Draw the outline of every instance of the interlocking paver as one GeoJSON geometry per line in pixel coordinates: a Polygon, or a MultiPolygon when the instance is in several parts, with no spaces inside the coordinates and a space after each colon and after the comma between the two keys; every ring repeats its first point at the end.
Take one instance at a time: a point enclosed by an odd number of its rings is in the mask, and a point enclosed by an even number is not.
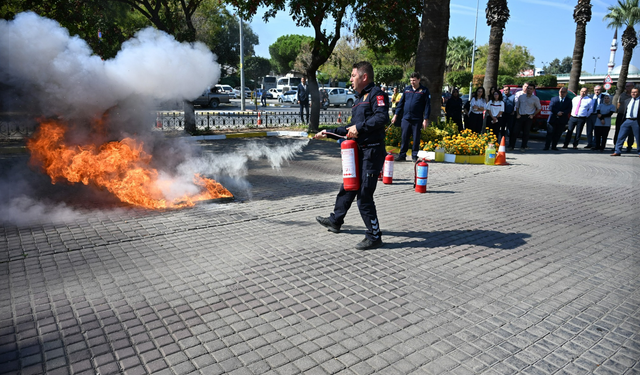
{"type": "MultiPolygon", "coordinates": [[[[339,148],[335,144],[314,141],[280,169],[273,169],[265,160],[249,162],[247,179],[252,188],[232,186],[237,202],[200,204],[190,209],[155,212],[128,208],[112,210],[84,205],[88,213],[50,223],[0,226],[0,297],[8,303],[0,308],[0,369],[23,373],[155,373],[251,374],[318,373],[371,374],[376,373],[529,374],[632,373],[640,367],[640,287],[640,274],[637,263],[637,230],[640,219],[632,208],[639,192],[637,160],[626,155],[613,161],[589,152],[538,153],[536,142],[531,153],[509,153],[510,167],[430,163],[428,195],[412,192],[413,164],[396,163],[393,185],[378,185],[376,197],[386,248],[362,253],[352,249],[364,231],[354,204],[340,235],[326,232],[312,218],[330,213],[340,181],[339,148]]],[[[248,140],[236,139],[199,145],[203,154],[223,154],[251,147],[248,140]]],[[[299,140],[260,140],[271,147],[299,140]]],[[[17,157],[10,162],[26,166],[25,158],[17,157]]]]}

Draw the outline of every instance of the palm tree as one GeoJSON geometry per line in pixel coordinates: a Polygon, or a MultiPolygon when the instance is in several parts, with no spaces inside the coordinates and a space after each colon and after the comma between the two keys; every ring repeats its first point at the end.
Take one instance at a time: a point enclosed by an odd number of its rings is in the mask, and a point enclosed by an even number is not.
{"type": "Polygon", "coordinates": [[[487,88],[497,86],[497,79],[500,57],[500,49],[502,44],[505,25],[509,18],[509,10],[507,4],[507,0],[488,0],[486,11],[487,25],[491,27],[490,32],[489,46],[485,76],[484,81],[484,87],[487,88]]]}
{"type": "Polygon", "coordinates": [[[447,46],[446,61],[446,70],[449,71],[463,70],[469,68],[471,65],[471,61],[473,49],[473,41],[463,36],[450,38],[447,46]]]}
{"type": "Polygon", "coordinates": [[[430,121],[434,121],[440,116],[441,98],[441,94],[444,78],[450,14],[450,0],[431,0],[429,1],[424,1],[418,46],[416,56],[416,62],[415,69],[426,80],[426,85],[430,91],[431,95],[431,109],[430,121]]]}
{"type": "Polygon", "coordinates": [[[622,46],[624,52],[620,71],[617,83],[617,89],[613,103],[617,103],[619,97],[625,87],[630,63],[633,53],[633,49],[639,44],[634,25],[640,22],[640,15],[639,0],[618,0],[618,5],[608,7],[609,12],[603,19],[603,21],[609,21],[608,27],[616,29],[626,26],[622,36],[622,46]]]}
{"type": "Polygon", "coordinates": [[[584,47],[586,39],[586,25],[590,20],[592,14],[590,0],[579,0],[574,10],[574,20],[576,23],[576,27],[574,48],[572,62],[572,66],[568,88],[571,92],[579,92],[579,80],[582,69],[582,61],[584,53],[584,47]]]}

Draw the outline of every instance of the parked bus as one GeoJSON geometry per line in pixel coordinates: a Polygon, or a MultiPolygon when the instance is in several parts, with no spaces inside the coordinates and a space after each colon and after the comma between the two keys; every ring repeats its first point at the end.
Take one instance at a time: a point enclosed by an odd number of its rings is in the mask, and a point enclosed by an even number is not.
{"type": "Polygon", "coordinates": [[[277,78],[273,76],[267,76],[262,79],[262,83],[261,88],[265,90],[266,91],[273,88],[277,88],[277,78]]]}
{"type": "Polygon", "coordinates": [[[291,90],[296,90],[298,86],[301,82],[301,78],[297,77],[283,77],[278,79],[277,84],[277,88],[282,89],[284,93],[285,92],[291,90]]]}

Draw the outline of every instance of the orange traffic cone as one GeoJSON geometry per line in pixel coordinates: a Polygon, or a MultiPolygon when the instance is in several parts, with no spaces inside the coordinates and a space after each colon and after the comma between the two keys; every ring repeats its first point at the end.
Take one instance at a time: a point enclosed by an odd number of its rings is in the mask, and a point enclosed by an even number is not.
{"type": "Polygon", "coordinates": [[[338,124],[342,124],[341,112],[339,112],[337,122],[338,124]]]}
{"type": "Polygon", "coordinates": [[[261,113],[259,110],[258,113],[257,125],[260,126],[262,125],[261,114],[261,113]]]}
{"type": "Polygon", "coordinates": [[[506,154],[505,137],[503,136],[501,141],[497,155],[495,161],[495,165],[508,165],[510,164],[506,162],[506,154]]]}

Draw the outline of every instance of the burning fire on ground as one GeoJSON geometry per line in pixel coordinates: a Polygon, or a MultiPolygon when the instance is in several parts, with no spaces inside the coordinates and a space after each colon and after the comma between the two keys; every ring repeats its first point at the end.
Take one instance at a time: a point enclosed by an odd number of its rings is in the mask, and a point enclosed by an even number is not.
{"type": "MultiPolygon", "coordinates": [[[[100,145],[89,144],[79,145],[69,145],[65,143],[65,135],[69,127],[60,120],[42,120],[40,128],[33,138],[28,141],[27,146],[31,153],[31,163],[42,166],[43,170],[50,176],[53,184],[60,182],[91,184],[106,189],[123,202],[133,205],[151,209],[180,208],[193,206],[197,201],[234,197],[229,191],[216,181],[197,174],[193,176],[193,183],[202,190],[196,194],[186,194],[174,200],[167,199],[163,193],[163,184],[171,184],[172,181],[164,182],[159,179],[158,171],[149,165],[153,157],[144,151],[142,142],[129,138],[100,145]]],[[[102,125],[102,121],[97,121],[92,125],[99,130],[102,125]]]]}

